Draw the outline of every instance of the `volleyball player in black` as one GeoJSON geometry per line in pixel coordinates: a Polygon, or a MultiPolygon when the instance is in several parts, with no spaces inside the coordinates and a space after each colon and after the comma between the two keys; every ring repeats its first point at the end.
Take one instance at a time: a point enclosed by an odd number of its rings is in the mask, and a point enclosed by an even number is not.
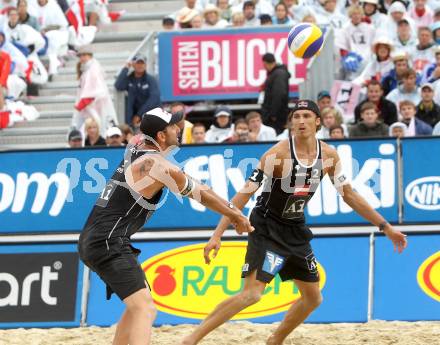
{"type": "MultiPolygon", "coordinates": [[[[302,100],[297,101],[289,117],[294,135],[288,139],[279,142],[267,151],[245,185],[231,201],[241,210],[254,193],[264,184],[263,190],[250,216],[251,224],[256,230],[249,234],[247,251],[241,277],[245,278],[243,290],[238,294],[220,303],[194,331],[194,332],[183,340],[182,345],[194,345],[210,332],[231,318],[242,310],[259,301],[268,283],[278,274],[283,281],[293,279],[302,296],[288,310],[284,319],[267,341],[271,345],[281,345],[284,340],[322,301],[316,260],[310,244],[313,234],[305,224],[304,209],[318,187],[323,177],[327,173],[346,203],[362,216],[382,230],[400,253],[407,245],[405,235],[393,229],[360,195],[353,191],[348,180],[340,168],[340,162],[337,152],[327,144],[316,139],[316,133],[320,126],[320,115],[318,106],[312,101],[302,100]]],[[[206,263],[210,263],[212,250],[215,257],[221,245],[220,239],[229,224],[228,218],[223,217],[205,248],[204,254],[206,263]]]]}
{"type": "Polygon", "coordinates": [[[141,130],[146,136],[147,140],[127,149],[123,159],[104,189],[94,206],[80,237],[78,247],[80,257],[89,268],[97,273],[107,286],[107,299],[113,291],[126,305],[126,309],[117,327],[113,345],[126,344],[134,345],[150,343],[151,326],[155,316],[155,309],[144,273],[136,258],[140,252],[130,244],[130,237],[140,229],[155,210],[165,187],[169,188],[172,192],[195,199],[207,207],[232,219],[238,233],[253,231],[247,218],[235,207],[218,196],[206,186],[198,183],[185,174],[176,166],[166,160],[165,155],[178,144],[182,116],[170,114],[158,107],[142,115],[141,130]]]}

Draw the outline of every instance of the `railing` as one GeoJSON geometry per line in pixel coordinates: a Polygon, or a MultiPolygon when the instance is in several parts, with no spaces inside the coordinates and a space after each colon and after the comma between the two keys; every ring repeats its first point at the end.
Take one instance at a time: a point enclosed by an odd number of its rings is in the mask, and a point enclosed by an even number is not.
{"type": "Polygon", "coordinates": [[[326,30],[324,44],[320,54],[312,58],[311,62],[307,68],[307,78],[303,83],[299,85],[299,94],[301,99],[315,99],[317,94],[322,90],[330,90],[334,80],[335,67],[334,54],[334,35],[333,30],[330,28],[326,30]]]}

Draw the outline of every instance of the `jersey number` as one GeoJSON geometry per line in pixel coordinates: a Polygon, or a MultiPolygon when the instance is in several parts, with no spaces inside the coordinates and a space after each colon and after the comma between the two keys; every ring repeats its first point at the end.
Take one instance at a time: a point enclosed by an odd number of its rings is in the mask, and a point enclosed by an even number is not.
{"type": "Polygon", "coordinates": [[[104,189],[101,194],[99,199],[97,200],[96,205],[102,207],[106,207],[116,186],[113,182],[109,182],[104,189]]]}

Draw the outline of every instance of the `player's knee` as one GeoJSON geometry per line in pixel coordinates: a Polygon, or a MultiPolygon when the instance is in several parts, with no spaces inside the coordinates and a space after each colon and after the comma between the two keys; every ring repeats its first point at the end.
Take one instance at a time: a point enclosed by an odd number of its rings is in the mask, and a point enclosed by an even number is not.
{"type": "Polygon", "coordinates": [[[313,310],[319,307],[323,300],[323,297],[321,293],[320,292],[306,297],[306,305],[312,310],[313,310]]]}
{"type": "Polygon", "coordinates": [[[140,299],[135,302],[137,303],[132,303],[128,305],[127,306],[128,311],[134,315],[137,315],[147,317],[152,319],[156,318],[157,310],[152,299],[150,298],[146,298],[144,299],[140,299]]]}
{"type": "Polygon", "coordinates": [[[260,301],[262,294],[260,291],[254,290],[249,290],[247,291],[243,291],[240,297],[243,302],[244,305],[249,306],[254,304],[260,301]]]}

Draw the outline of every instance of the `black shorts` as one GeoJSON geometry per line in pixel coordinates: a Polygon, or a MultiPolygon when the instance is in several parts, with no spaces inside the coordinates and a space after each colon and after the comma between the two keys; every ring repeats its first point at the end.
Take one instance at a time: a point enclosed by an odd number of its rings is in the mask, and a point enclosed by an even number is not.
{"type": "Polygon", "coordinates": [[[102,245],[96,246],[89,246],[82,244],[79,245],[79,253],[82,260],[92,271],[96,272],[101,279],[106,283],[106,298],[109,300],[113,291],[122,300],[139,290],[144,288],[149,287],[145,274],[140,265],[137,258],[141,251],[131,245],[128,238],[115,237],[108,241],[108,247],[104,240],[102,245]]]}
{"type": "Polygon", "coordinates": [[[254,209],[250,217],[250,221],[256,230],[249,234],[245,263],[242,270],[242,279],[256,270],[257,272],[256,279],[269,284],[278,273],[283,281],[295,279],[307,282],[319,282],[319,277],[316,260],[309,242],[313,236],[310,230],[304,224],[290,225],[277,221],[269,216],[265,217],[260,211],[254,209]]]}

